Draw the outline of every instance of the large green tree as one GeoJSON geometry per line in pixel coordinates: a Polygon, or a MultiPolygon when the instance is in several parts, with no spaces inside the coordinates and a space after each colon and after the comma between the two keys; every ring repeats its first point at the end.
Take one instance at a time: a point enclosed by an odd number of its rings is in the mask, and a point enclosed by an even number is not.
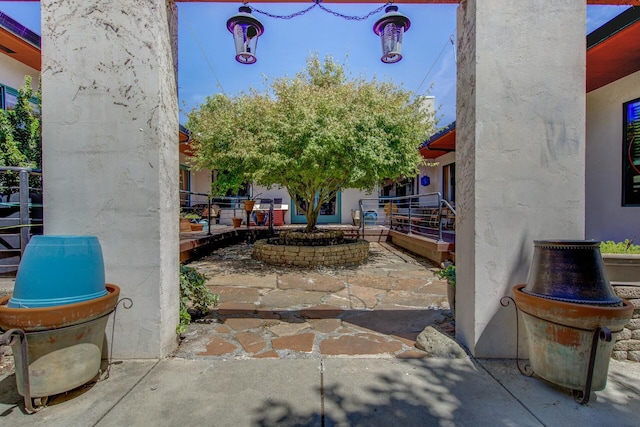
{"type": "Polygon", "coordinates": [[[208,97],[204,103],[189,114],[187,126],[193,135],[196,168],[218,170],[218,178],[212,185],[213,194],[220,194],[239,188],[243,182],[254,182],[260,185],[285,187],[299,210],[305,212],[308,231],[314,231],[321,205],[331,200],[341,189],[352,188],[371,191],[385,179],[414,176],[422,160],[417,147],[433,131],[433,118],[424,109],[424,98],[416,96],[391,82],[367,81],[362,78],[347,78],[344,67],[328,56],[322,61],[316,55],[307,59],[307,68],[293,77],[284,77],[271,80],[268,91],[260,92],[253,90],[231,97],[219,94],[208,97]]]}
{"type": "MultiPolygon", "coordinates": [[[[24,167],[29,168],[40,168],[42,159],[41,136],[41,124],[31,104],[31,100],[34,96],[31,76],[26,75],[22,86],[18,90],[17,102],[12,110],[0,110],[0,166],[24,167]]],[[[0,175],[0,189],[4,192],[10,193],[18,184],[18,173],[7,173],[0,175]]],[[[40,95],[39,90],[35,95],[40,105],[40,95]]],[[[38,183],[31,182],[32,187],[38,183]]]]}

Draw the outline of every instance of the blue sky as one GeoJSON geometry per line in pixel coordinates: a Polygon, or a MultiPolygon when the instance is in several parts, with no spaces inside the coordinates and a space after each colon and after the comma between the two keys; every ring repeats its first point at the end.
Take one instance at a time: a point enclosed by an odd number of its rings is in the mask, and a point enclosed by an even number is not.
{"type": "MultiPolygon", "coordinates": [[[[455,49],[449,38],[455,35],[457,5],[420,5],[398,4],[399,10],[411,19],[411,27],[404,36],[403,59],[395,64],[385,64],[380,61],[381,52],[379,39],[372,31],[373,24],[385,11],[380,12],[363,21],[346,20],[332,15],[316,7],[304,15],[288,20],[276,19],[254,12],[254,16],[264,24],[266,30],[259,40],[257,50],[258,61],[252,65],[237,64],[231,35],[226,28],[226,20],[236,13],[241,2],[233,3],[178,3],[179,19],[179,75],[180,123],[186,122],[185,113],[202,103],[206,96],[221,92],[232,95],[251,87],[264,89],[264,76],[275,77],[294,74],[305,67],[305,60],[311,53],[318,53],[321,57],[330,54],[337,60],[344,63],[352,75],[391,80],[416,93],[435,96],[441,127],[455,120],[455,49]]],[[[40,34],[40,6],[38,2],[0,1],[0,10],[40,34]]],[[[625,6],[588,6],[586,35],[624,10],[625,6]]],[[[308,8],[312,2],[297,3],[248,3],[251,7],[276,15],[287,15],[308,8]]],[[[365,15],[383,5],[379,4],[344,4],[326,3],[325,7],[345,15],[365,15]]]]}

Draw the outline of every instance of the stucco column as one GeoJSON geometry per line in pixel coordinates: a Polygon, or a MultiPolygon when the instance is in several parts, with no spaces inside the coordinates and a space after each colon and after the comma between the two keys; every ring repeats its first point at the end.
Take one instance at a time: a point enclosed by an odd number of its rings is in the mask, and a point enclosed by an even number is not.
{"type": "Polygon", "coordinates": [[[122,287],[121,296],[132,298],[134,305],[130,310],[118,310],[113,355],[128,358],[153,358],[166,356],[176,345],[175,328],[178,321],[178,167],[178,118],[176,72],[177,11],[173,0],[42,0],[42,67],[44,210],[46,234],[97,235],[102,245],[107,281],[122,287]]]}
{"type": "Polygon", "coordinates": [[[584,235],[585,179],[585,28],[586,6],[584,0],[466,0],[461,3],[458,12],[458,46],[456,171],[457,233],[456,240],[457,288],[456,335],[478,357],[515,357],[515,318],[513,307],[500,307],[500,297],[511,294],[512,285],[526,282],[533,250],[533,239],[582,239],[584,235]]]}

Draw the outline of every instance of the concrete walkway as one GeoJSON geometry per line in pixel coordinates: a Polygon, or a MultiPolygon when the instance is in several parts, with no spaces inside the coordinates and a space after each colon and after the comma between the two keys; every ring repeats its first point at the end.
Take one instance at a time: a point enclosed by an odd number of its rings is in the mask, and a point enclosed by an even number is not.
{"type": "Polygon", "coordinates": [[[49,427],[104,426],[362,426],[638,426],[640,417],[640,364],[612,361],[607,389],[593,394],[588,405],[582,406],[573,401],[569,392],[541,380],[520,375],[512,361],[425,358],[417,360],[331,358],[324,360],[190,360],[171,358],[160,361],[126,361],[112,366],[109,378],[55,397],[46,408],[32,415],[23,414],[22,398],[16,394],[13,374],[0,379],[0,426],[45,426],[49,427]]]}
{"type": "Polygon", "coordinates": [[[174,356],[163,360],[115,361],[100,380],[51,398],[47,407],[33,415],[24,414],[23,398],[18,394],[8,355],[0,365],[0,426],[174,426],[179,425],[230,426],[640,426],[640,363],[611,361],[607,389],[592,394],[588,406],[575,403],[570,392],[536,377],[521,376],[513,360],[477,360],[467,357],[457,359],[435,356],[414,346],[418,335],[426,326],[432,326],[448,341],[453,332],[444,283],[433,278],[433,265],[383,244],[372,244],[370,260],[361,266],[318,270],[282,269],[254,262],[250,257],[250,246],[238,245],[219,250],[192,265],[209,276],[208,286],[221,295],[221,304],[213,313],[191,325],[174,356]]]}

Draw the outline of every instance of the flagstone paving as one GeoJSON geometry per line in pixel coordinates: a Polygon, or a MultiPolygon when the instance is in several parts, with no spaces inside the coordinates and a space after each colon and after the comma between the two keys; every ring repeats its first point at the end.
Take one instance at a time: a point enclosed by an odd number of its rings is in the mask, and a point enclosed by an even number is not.
{"type": "Polygon", "coordinates": [[[429,325],[449,335],[453,335],[453,324],[446,296],[446,283],[433,276],[437,266],[429,261],[402,251],[387,243],[371,243],[369,260],[360,265],[307,269],[269,265],[251,258],[252,248],[251,244],[240,244],[216,250],[208,256],[189,265],[208,276],[207,286],[221,297],[219,306],[206,316],[191,324],[175,355],[179,357],[224,359],[357,357],[416,358],[430,357],[429,353],[415,348],[416,337],[429,325]]]}

